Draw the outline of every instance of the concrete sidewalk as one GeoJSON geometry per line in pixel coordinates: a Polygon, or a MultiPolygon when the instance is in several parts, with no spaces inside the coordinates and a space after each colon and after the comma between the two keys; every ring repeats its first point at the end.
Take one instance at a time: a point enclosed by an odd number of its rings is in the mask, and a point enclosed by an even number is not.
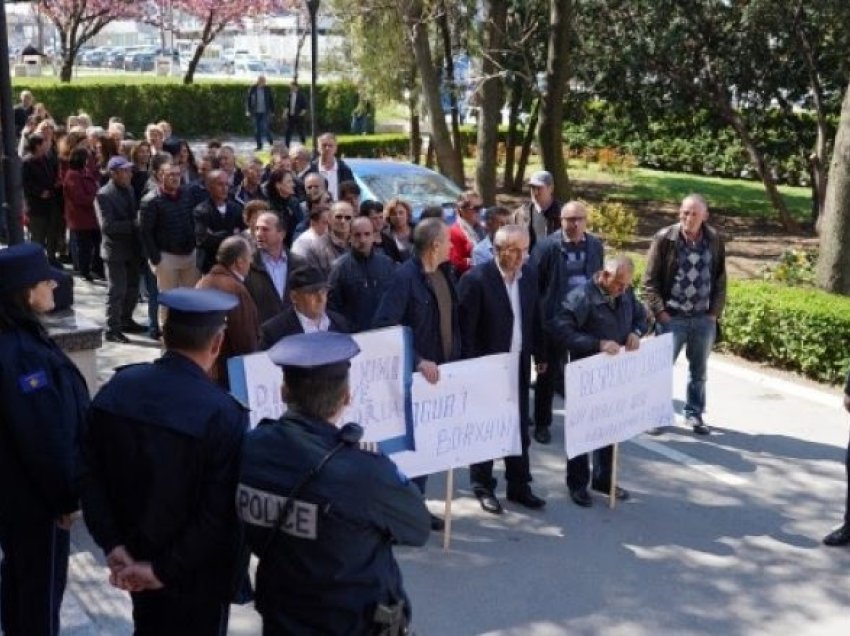
{"type": "MultiPolygon", "coordinates": [[[[840,390],[772,377],[713,355],[709,370],[707,422],[715,428],[710,438],[697,437],[680,425],[657,437],[640,436],[620,447],[620,480],[634,498],[612,510],[600,495],[590,510],[573,505],[564,486],[564,451],[560,418],[556,418],[552,445],[531,444],[534,490],[548,499],[546,511],[533,514],[506,501],[506,514],[496,517],[483,512],[469,490],[467,470],[455,470],[452,547],[446,552],[437,533],[424,549],[398,549],[418,635],[432,636],[498,635],[502,636],[609,635],[763,635],[830,636],[850,633],[849,550],[823,548],[819,539],[842,518],[845,492],[843,460],[849,422],[840,405],[840,390]]],[[[66,634],[131,634],[130,599],[108,586],[102,556],[80,522],[73,531],[74,551],[63,615],[66,634]]],[[[98,352],[98,378],[103,383],[116,366],[158,357],[158,344],[133,335],[132,345],[106,344],[98,352]]],[[[77,311],[102,324],[104,320],[105,286],[76,281],[77,311]]],[[[251,607],[234,607],[230,634],[260,634],[260,619],[251,607]]],[[[431,511],[442,513],[446,475],[436,475],[428,482],[431,511]]],[[[675,397],[684,396],[684,369],[682,363],[675,369],[675,397]]],[[[140,307],[135,318],[144,323],[145,312],[140,307]]]]}

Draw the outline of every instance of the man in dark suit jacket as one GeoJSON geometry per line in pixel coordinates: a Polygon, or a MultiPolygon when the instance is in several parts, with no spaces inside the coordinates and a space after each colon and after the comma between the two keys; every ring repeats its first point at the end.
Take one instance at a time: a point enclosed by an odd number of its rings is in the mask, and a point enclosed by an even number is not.
{"type": "MultiPolygon", "coordinates": [[[[519,357],[519,423],[523,454],[504,458],[506,468],[507,498],[528,508],[539,509],[545,505],[545,501],[533,494],[529,485],[531,481],[528,451],[530,441],[528,432],[530,367],[532,354],[537,362],[544,360],[543,327],[535,273],[532,267],[524,264],[529,245],[529,232],[524,226],[510,225],[499,228],[494,237],[495,259],[472,269],[459,282],[459,293],[462,354],[465,359],[499,353],[516,352],[519,357]]],[[[493,476],[493,460],[471,465],[470,476],[473,490],[483,509],[494,514],[500,514],[503,508],[494,493],[496,480],[493,476]]]]}
{"type": "Polygon", "coordinates": [[[260,349],[268,349],[282,338],[294,334],[324,331],[350,333],[350,328],[345,318],[336,312],[327,310],[328,280],[322,271],[317,268],[309,266],[303,266],[291,271],[288,283],[291,305],[280,314],[262,324],[260,349]]]}
{"type": "Polygon", "coordinates": [[[240,233],[246,229],[239,204],[228,197],[228,177],[222,170],[212,170],[206,175],[206,180],[209,197],[194,208],[193,213],[197,251],[197,265],[202,274],[206,274],[216,262],[216,254],[220,245],[225,238],[240,233]]]}
{"type": "Polygon", "coordinates": [[[290,86],[290,90],[287,100],[287,106],[285,112],[287,124],[285,136],[286,146],[290,147],[293,134],[296,131],[302,144],[305,143],[305,118],[308,108],[308,104],[306,96],[300,92],[299,87],[297,82],[293,80],[290,86]]]}
{"type": "Polygon", "coordinates": [[[273,212],[264,212],[257,217],[254,227],[257,248],[253,256],[249,272],[244,282],[257,307],[260,324],[282,313],[290,304],[287,283],[288,274],[304,261],[291,253],[287,253],[285,244],[286,230],[279,216],[273,212]]]}
{"type": "Polygon", "coordinates": [[[318,137],[319,155],[311,164],[306,174],[317,172],[325,178],[327,191],[334,202],[340,200],[339,184],[348,181],[355,181],[351,168],[341,159],[337,158],[337,140],[333,133],[327,132],[318,137]]]}

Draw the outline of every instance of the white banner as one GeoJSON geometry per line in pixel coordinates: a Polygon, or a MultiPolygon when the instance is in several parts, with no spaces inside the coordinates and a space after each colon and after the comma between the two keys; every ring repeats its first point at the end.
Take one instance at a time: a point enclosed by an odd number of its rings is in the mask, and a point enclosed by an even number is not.
{"type": "Polygon", "coordinates": [[[670,333],[661,336],[642,340],[639,350],[627,353],[623,347],[616,356],[603,353],[568,363],[565,368],[565,411],[564,418],[565,446],[567,457],[573,457],[615,443],[625,441],[650,428],[672,425],[673,339],[670,333]]]}
{"type": "MultiPolygon", "coordinates": [[[[403,327],[391,327],[352,335],[362,352],[351,360],[350,381],[353,402],[343,415],[342,422],[357,421],[364,429],[364,441],[380,441],[387,452],[412,448],[412,421],[410,395],[410,385],[412,381],[412,355],[409,343],[409,331],[403,327]]],[[[251,427],[255,426],[263,418],[277,419],[286,411],[286,405],[281,396],[283,380],[281,369],[272,362],[265,351],[228,360],[231,391],[249,406],[251,427]]]]}
{"type": "Polygon", "coordinates": [[[390,456],[407,477],[416,477],[506,456],[521,454],[518,384],[516,380],[517,356],[510,354],[499,354],[440,365],[440,381],[434,385],[428,383],[420,373],[413,374],[413,419],[415,451],[398,452],[390,456]]]}

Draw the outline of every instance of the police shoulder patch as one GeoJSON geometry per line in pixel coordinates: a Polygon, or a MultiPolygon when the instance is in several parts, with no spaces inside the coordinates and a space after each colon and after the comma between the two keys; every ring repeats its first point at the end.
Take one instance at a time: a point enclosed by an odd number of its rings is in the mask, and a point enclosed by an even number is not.
{"type": "Polygon", "coordinates": [[[26,394],[31,393],[49,386],[49,380],[46,372],[43,368],[39,370],[23,375],[18,378],[19,387],[22,393],[26,394]]]}

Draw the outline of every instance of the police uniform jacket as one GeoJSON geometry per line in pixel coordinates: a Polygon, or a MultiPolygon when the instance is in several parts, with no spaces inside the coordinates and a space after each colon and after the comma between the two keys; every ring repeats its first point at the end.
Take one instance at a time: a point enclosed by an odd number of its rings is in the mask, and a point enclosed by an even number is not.
{"type": "Polygon", "coordinates": [[[289,410],[279,421],[265,420],[247,435],[243,450],[237,501],[238,516],[246,523],[246,535],[252,551],[261,557],[257,572],[255,604],[264,621],[265,634],[369,634],[377,603],[393,604],[406,599],[400,572],[392,551],[392,544],[423,545],[429,536],[430,518],[419,490],[402,478],[389,458],[347,446],[334,456],[297,497],[297,504],[267,553],[262,553],[286,496],[303,475],[312,469],[338,442],[339,430],[326,422],[310,419],[289,410]]]}
{"type": "Polygon", "coordinates": [[[107,555],[115,547],[123,544],[135,560],[151,561],[155,575],[165,584],[165,594],[196,593],[226,599],[236,540],[234,499],[241,442],[248,423],[246,409],[211,381],[197,364],[176,352],[167,352],[156,362],[129,366],[119,370],[94,398],[84,443],[85,470],[82,501],[85,521],[94,539],[107,555]]]}
{"type": "Polygon", "coordinates": [[[41,329],[22,329],[0,332],[0,453],[0,523],[8,516],[37,520],[54,519],[78,509],[77,481],[79,437],[89,403],[88,392],[85,381],[75,365],[41,329]]]}

